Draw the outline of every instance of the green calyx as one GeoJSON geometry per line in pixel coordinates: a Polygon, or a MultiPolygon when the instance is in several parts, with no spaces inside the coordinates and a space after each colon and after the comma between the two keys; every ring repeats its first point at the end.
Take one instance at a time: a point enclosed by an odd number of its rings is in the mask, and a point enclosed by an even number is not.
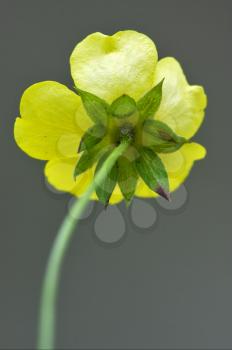
{"type": "Polygon", "coordinates": [[[123,95],[118,98],[110,105],[99,97],[91,93],[75,88],[77,93],[80,97],[88,115],[95,124],[86,131],[79,145],[78,151],[81,155],[76,165],[74,173],[74,178],[89,169],[95,164],[97,164],[95,174],[100,169],[105,160],[116,146],[122,143],[127,143],[128,147],[124,153],[118,160],[107,176],[104,182],[96,189],[96,193],[100,201],[107,205],[117,183],[127,204],[131,202],[135,193],[137,181],[140,176],[149,188],[163,197],[168,200],[170,200],[168,175],[164,166],[158,154],[176,152],[188,140],[176,134],[169,126],[162,122],[156,120],[156,114],[162,100],[162,92],[163,80],[149,91],[137,102],[128,95],[123,95]]]}

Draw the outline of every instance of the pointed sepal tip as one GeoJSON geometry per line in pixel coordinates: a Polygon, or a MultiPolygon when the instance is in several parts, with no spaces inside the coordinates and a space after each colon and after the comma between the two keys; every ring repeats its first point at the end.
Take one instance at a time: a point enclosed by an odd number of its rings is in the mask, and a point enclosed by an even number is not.
{"type": "Polygon", "coordinates": [[[162,197],[168,201],[170,202],[171,201],[170,192],[166,191],[162,186],[160,186],[154,191],[157,193],[162,197]]]}

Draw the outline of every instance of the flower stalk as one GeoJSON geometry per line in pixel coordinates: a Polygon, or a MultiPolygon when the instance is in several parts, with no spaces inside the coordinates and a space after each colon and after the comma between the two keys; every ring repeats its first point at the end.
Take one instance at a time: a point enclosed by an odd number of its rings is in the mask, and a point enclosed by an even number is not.
{"type": "Polygon", "coordinates": [[[45,274],[42,291],[39,320],[39,325],[38,342],[37,346],[38,350],[47,349],[51,350],[54,349],[56,318],[56,308],[57,294],[60,278],[61,268],[68,246],[73,234],[78,221],[86,207],[91,197],[97,186],[99,186],[105,178],[117,160],[125,151],[129,145],[129,141],[125,140],[120,143],[120,145],[115,148],[106,160],[94,178],[93,181],[85,193],[81,198],[77,199],[65,218],[59,230],[52,247],[45,274]]]}

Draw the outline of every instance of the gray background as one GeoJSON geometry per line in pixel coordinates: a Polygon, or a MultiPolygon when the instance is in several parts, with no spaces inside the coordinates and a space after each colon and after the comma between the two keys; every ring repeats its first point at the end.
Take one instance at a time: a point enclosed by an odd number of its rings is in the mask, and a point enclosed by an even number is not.
{"type": "Polygon", "coordinates": [[[232,307],[231,248],[232,240],[231,219],[231,132],[232,128],[231,87],[231,24],[232,2],[228,1],[65,1],[0,1],[0,79],[1,91],[0,114],[0,172],[1,230],[0,241],[0,345],[2,349],[14,348],[30,349],[34,347],[36,334],[36,324],[41,282],[48,254],[57,229],[67,210],[68,195],[58,196],[49,192],[44,184],[42,162],[31,159],[18,149],[13,140],[12,131],[22,91],[32,83],[43,80],[55,80],[72,86],[68,63],[69,55],[76,43],[91,32],[100,31],[110,34],[121,29],[135,29],[146,33],[156,42],[160,56],[174,56],[181,61],[190,82],[205,85],[209,100],[205,122],[196,139],[207,147],[208,157],[196,165],[186,184],[189,196],[185,210],[172,215],[159,210],[159,223],[146,236],[134,228],[123,205],[121,205],[127,224],[127,237],[119,247],[108,248],[97,243],[93,236],[93,228],[96,215],[103,209],[99,204],[90,219],[80,224],[78,233],[73,240],[64,266],[59,297],[57,347],[67,349],[71,348],[186,349],[232,349],[232,307]]]}

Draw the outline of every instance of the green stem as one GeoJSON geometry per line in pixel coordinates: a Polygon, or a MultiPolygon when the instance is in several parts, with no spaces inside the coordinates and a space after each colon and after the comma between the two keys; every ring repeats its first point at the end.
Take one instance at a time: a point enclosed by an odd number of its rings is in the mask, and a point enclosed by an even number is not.
{"type": "Polygon", "coordinates": [[[46,349],[51,350],[54,348],[55,331],[56,309],[57,290],[59,282],[62,263],[69,243],[77,223],[80,217],[87,205],[91,196],[95,190],[97,184],[100,185],[120,155],[125,151],[128,146],[128,142],[124,142],[114,149],[101,168],[98,172],[93,181],[83,196],[77,200],[75,202],[71,209],[66,216],[59,230],[53,245],[48,262],[43,283],[40,310],[40,312],[38,342],[38,350],[46,349]]]}

